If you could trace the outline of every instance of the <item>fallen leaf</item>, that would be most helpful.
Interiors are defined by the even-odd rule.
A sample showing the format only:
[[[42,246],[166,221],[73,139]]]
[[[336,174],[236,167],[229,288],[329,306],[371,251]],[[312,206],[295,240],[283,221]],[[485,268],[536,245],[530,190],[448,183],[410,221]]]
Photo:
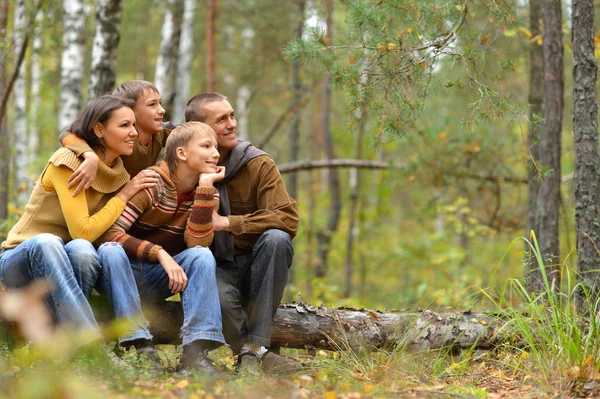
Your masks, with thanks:
[[[188,386],[189,385],[189,381],[187,380],[181,380],[174,386],[177,388],[182,389]]]

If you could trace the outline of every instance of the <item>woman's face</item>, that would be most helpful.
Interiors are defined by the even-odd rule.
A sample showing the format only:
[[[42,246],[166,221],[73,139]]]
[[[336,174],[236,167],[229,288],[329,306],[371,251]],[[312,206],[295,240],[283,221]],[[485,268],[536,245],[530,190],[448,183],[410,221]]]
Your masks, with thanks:
[[[199,174],[202,173],[213,173],[217,170],[217,166],[219,158],[219,153],[217,149],[217,141],[212,135],[206,134],[196,134],[187,144],[184,149],[186,156],[186,162],[188,166]]]
[[[135,117],[132,109],[124,106],[113,111],[111,116],[105,124],[99,124],[98,129],[94,129],[96,133],[100,138],[105,148],[105,162],[112,163],[118,156],[125,155],[131,155],[133,151],[138,134],[135,128]]]

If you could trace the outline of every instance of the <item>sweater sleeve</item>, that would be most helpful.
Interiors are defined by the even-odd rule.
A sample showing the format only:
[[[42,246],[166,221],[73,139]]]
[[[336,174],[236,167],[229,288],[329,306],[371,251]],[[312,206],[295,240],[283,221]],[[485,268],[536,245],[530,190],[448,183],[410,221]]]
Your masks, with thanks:
[[[93,215],[89,214],[87,199],[85,190],[80,192],[77,196],[73,197],[72,195],[75,188],[67,189],[68,179],[71,175],[73,171],[65,167],[56,166],[50,163],[42,179],[42,183],[45,189],[54,190],[57,194],[69,233],[72,239],[76,239],[80,238],[93,242],[114,223],[125,208],[125,204],[121,199],[114,197],[108,201],[106,205]]]
[[[212,218],[213,210],[218,209],[218,194],[216,190],[213,186],[208,186],[204,187],[198,186],[196,191],[192,210],[188,218],[184,238],[188,248],[199,246],[207,247],[212,243],[214,235],[213,216]]]
[[[68,149],[75,153],[79,158],[84,152],[93,151],[93,149],[89,146],[87,142],[75,134],[68,131],[69,130],[65,130],[59,135],[59,139],[63,147]]]
[[[293,238],[295,237],[298,227],[299,218],[296,201],[291,198],[287,192],[280,174],[274,162],[268,157],[261,157],[263,159],[258,170],[255,172],[259,174],[259,182],[257,192],[257,204],[258,210],[252,213],[243,215],[228,215],[233,235],[252,234],[261,234],[270,229],[279,229],[285,231]]]
[[[120,243],[128,256],[140,260],[158,263],[158,252],[162,247],[146,240],[141,240],[127,233],[138,218],[148,210],[152,208],[153,200],[156,196],[156,193],[149,189],[145,189],[140,191],[130,199],[121,215],[117,220],[106,232],[100,239],[100,243],[112,241]]]

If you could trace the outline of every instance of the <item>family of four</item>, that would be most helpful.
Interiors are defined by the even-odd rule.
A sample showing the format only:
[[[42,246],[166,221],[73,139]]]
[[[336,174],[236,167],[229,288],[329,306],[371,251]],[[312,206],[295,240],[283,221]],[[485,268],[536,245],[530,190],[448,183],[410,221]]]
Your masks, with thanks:
[[[160,361],[141,308],[158,307],[169,296],[180,293],[184,316],[181,333],[183,352],[179,367],[210,375],[221,375],[206,353],[226,342],[237,356],[237,370],[248,373],[292,373],[300,370],[299,363],[269,351],[273,318],[282,298],[293,256],[292,240],[298,228],[297,204],[287,192],[273,160],[264,152],[237,138],[235,112],[226,97],[218,93],[203,93],[191,98],[185,109],[186,122],[177,126],[163,122],[164,113],[158,89],[147,81],[131,81],[123,84],[111,94],[92,100],[75,121],[60,137],[63,147],[52,155],[34,188],[23,215],[10,231],[0,254],[0,282],[8,287],[21,287],[33,281],[48,277],[55,287],[46,300],[58,323],[93,332],[92,341],[101,339],[98,326],[87,298],[95,288],[110,300],[116,317],[129,320],[131,328],[119,338],[118,345],[127,348],[134,346],[137,352],[155,362]],[[166,156],[156,165],[162,149]]]

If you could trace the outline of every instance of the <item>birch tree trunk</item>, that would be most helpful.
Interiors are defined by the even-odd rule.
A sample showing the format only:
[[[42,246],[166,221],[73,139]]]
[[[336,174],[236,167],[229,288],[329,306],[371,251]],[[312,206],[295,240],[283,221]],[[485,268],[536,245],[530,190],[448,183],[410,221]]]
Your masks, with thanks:
[[[41,72],[40,57],[42,50],[43,43],[42,34],[42,26],[44,18],[43,10],[37,13],[32,44],[31,71],[31,109],[30,114],[31,116],[29,124],[30,125],[28,139],[28,164],[33,165],[38,155],[39,147],[40,128],[38,123],[41,106],[40,90],[42,73]]]
[[[216,25],[216,21],[218,9],[218,0],[208,0],[207,5],[207,14],[206,37],[207,42],[206,51],[206,70],[207,76],[206,87],[206,91],[211,92],[216,91],[215,51],[216,33],[217,29]]]
[[[121,0],[98,0],[97,3],[95,36],[93,44],[91,66],[88,93],[88,101],[113,90],[115,86],[116,76],[117,51],[120,40],[120,32],[119,27],[122,16]]]
[[[183,10],[183,0],[169,0],[166,8],[165,17],[161,33],[160,53],[157,59],[155,77],[154,83],[160,92],[165,113],[165,120],[170,119],[174,102],[177,67],[177,62],[179,43],[181,31],[181,22]]]
[[[529,106],[528,145],[528,211],[526,235],[528,238],[532,230],[538,235],[540,227],[536,225],[537,198],[540,184],[537,175],[539,166],[539,131],[542,112],[544,78],[543,63],[543,47],[536,39],[530,42]],[[540,292],[544,287],[542,275],[536,260],[532,253],[532,248],[526,243],[525,250],[529,253],[527,257],[525,275],[529,292]],[[542,34],[541,27],[541,0],[529,0],[530,14],[530,30],[533,38],[537,38]]]
[[[12,144],[15,150],[14,159],[15,181],[18,193],[17,198],[17,205],[23,205],[27,202],[29,193],[28,174],[28,163],[29,157],[27,153],[28,136],[27,123],[27,98],[25,74],[25,69],[21,66],[14,84],[13,97],[15,114],[14,129],[12,140]],[[17,0],[15,4],[14,13],[14,30],[13,34],[15,46],[15,54],[19,53],[25,44],[25,39],[27,26],[26,17],[26,0]],[[18,68],[17,60],[15,58],[14,69]]]
[[[600,275],[598,268],[600,261],[597,248],[600,243],[600,227],[598,203],[600,196],[600,157],[598,152],[597,103],[596,97],[597,67],[595,57],[594,34],[594,5],[592,0],[574,0],[572,4],[572,40],[574,63],[573,75],[574,83],[574,114],[573,118],[574,132],[575,167],[574,176],[576,208],[576,229],[578,260],[578,280],[591,296],[594,304],[600,289]],[[579,306],[583,304],[584,295],[580,295]]]
[[[289,143],[289,158],[291,163],[298,159],[300,148],[299,144],[301,111],[300,107],[302,84],[300,74],[300,70],[301,66],[300,62],[295,61],[292,65],[292,106],[293,112],[290,126]],[[296,30],[296,37],[302,39],[303,33],[305,8],[306,6],[306,0],[297,0],[298,12],[298,22]],[[297,198],[297,173],[293,173],[289,176],[286,189],[292,198]]]
[[[321,278],[326,276],[328,269],[327,259],[330,249],[331,241],[333,236],[337,230],[341,209],[341,194],[339,177],[337,169],[327,169],[328,190],[330,197],[330,201],[327,224],[325,227],[317,232],[318,257],[316,263],[315,272],[315,276]],[[322,94],[321,123],[324,141],[324,145],[326,158],[330,160],[336,159],[330,121],[331,103],[331,95],[330,78],[328,74],[322,81]],[[330,43],[333,34],[333,0],[326,0],[327,15],[326,17],[327,35]]]
[[[85,40],[84,33],[85,17],[83,0],[64,0],[63,5],[63,19],[64,23],[63,42],[63,49],[61,61],[61,85],[59,121],[59,130],[65,130],[75,119],[81,110],[83,104],[82,93],[82,89],[84,65],[84,50]]]
[[[190,75],[191,67],[193,56],[193,46],[194,32],[193,27],[195,10],[197,4],[196,0],[184,0],[183,20],[179,43],[177,60],[176,89],[174,95],[174,101],[171,119],[176,122],[184,122],[185,119],[184,114],[186,104],[189,97],[191,80]]]
[[[4,156],[0,158],[0,221],[4,221],[8,216],[8,192],[10,161],[10,157]],[[0,0],[0,43],[6,43],[6,37],[8,13],[8,0]],[[9,141],[4,114],[0,114],[0,153],[5,154],[10,154],[10,149]],[[0,92],[3,96],[5,90],[7,90],[6,73],[6,63],[0,62]],[[0,45],[0,59],[6,59],[8,50]]]
[[[541,182],[538,194],[536,219],[539,231],[538,238],[542,256],[547,260],[546,269],[550,286],[557,291],[560,287],[559,219],[560,189],[561,179],[561,141],[563,98],[563,54],[562,31],[561,4],[560,0],[542,0],[543,36],[544,84],[543,120],[539,143],[540,159],[542,166],[548,169],[548,175]]]

